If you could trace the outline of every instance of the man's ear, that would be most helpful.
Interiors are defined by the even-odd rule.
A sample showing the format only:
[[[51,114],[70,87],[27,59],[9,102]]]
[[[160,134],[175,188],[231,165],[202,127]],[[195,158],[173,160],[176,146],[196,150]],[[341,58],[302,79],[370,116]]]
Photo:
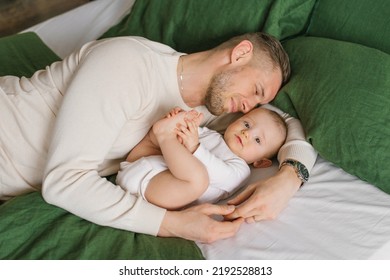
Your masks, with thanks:
[[[266,168],[271,166],[272,164],[272,160],[265,158],[254,162],[253,165],[256,168]]]
[[[231,60],[234,61],[238,61],[244,58],[250,57],[252,56],[253,48],[253,44],[248,40],[243,40],[237,45],[233,48],[231,55]]]

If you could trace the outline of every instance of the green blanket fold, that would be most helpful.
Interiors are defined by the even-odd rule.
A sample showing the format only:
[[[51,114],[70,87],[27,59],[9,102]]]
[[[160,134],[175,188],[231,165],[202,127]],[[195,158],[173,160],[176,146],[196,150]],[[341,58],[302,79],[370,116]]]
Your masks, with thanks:
[[[0,259],[69,259],[108,260],[131,259],[147,260],[160,259],[204,259],[198,247],[192,242],[177,238],[161,238],[143,234],[139,234],[97,225],[89,222],[69,213],[63,209],[47,204],[42,198],[40,193],[32,193],[12,199],[0,206]]]

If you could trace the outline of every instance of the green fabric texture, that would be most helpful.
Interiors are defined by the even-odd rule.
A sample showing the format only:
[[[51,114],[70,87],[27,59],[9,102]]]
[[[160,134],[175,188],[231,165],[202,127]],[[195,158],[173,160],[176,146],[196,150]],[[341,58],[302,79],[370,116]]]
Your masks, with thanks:
[[[148,235],[134,233],[96,225],[54,206],[47,204],[42,198],[40,193],[32,193],[24,196],[17,197],[5,203],[0,206],[0,259],[203,259],[201,252],[194,242],[176,238],[160,238]],[[59,59],[42,41],[35,33],[26,33],[0,38],[0,75],[31,76],[34,72]]]
[[[284,40],[288,38],[292,38],[305,33],[308,25],[313,8],[317,0],[292,0],[288,1],[284,0],[274,0],[270,9],[263,28],[262,31],[271,34],[280,40]]]
[[[48,204],[42,199],[41,194],[36,192],[15,198],[0,206],[0,259],[76,259],[99,260],[139,259],[143,260],[164,259],[204,259],[198,247],[192,242],[177,238],[161,238],[143,234],[139,234],[101,226],[91,223],[54,206]]]
[[[243,1],[229,0],[184,0],[180,1],[174,0],[155,1],[151,0],[137,0],[134,5],[132,11],[119,23],[103,34],[101,38],[130,35],[145,37],[152,40],[164,43],[179,51],[189,53],[209,49],[221,43],[234,36],[250,32],[263,31],[273,35],[280,40],[297,36],[305,32],[316,0],[247,0]]]
[[[375,0],[371,1],[363,0],[319,0],[313,12],[310,25],[308,29],[308,35],[312,36],[323,37],[352,42],[379,49],[390,54],[390,4],[389,0]]]
[[[27,33],[23,33],[0,38],[0,76],[8,75],[23,76],[31,76],[37,69],[41,69],[50,63],[59,60],[59,58],[50,48],[49,49],[35,33],[29,32]]]
[[[164,43],[181,52],[194,52],[209,49],[236,35],[249,32],[255,32],[261,30],[273,0],[248,0],[244,1],[228,0],[181,0],[183,1],[171,0],[158,1],[150,0],[137,0],[134,5],[131,13],[127,16],[118,24],[103,34],[102,38],[117,36],[121,36],[132,35],[145,37],[152,40]]]
[[[301,37],[287,41],[284,46],[290,57],[293,73],[290,81],[282,89],[273,104],[299,118],[305,130],[307,138],[312,144],[322,157],[342,168],[348,172],[380,188],[390,194],[390,173],[388,167],[390,156],[390,56],[380,51],[357,44],[316,37]]]

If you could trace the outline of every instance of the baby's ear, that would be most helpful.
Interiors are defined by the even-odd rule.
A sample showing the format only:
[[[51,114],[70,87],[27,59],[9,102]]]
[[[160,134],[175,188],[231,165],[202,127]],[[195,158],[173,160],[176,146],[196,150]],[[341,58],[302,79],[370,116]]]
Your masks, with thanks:
[[[256,168],[266,168],[271,166],[272,164],[272,160],[265,158],[254,162],[253,165]]]

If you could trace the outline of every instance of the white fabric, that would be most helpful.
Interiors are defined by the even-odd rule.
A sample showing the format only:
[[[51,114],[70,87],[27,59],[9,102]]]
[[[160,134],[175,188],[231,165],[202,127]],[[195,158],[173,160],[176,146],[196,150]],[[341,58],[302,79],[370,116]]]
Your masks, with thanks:
[[[195,203],[203,203],[208,202],[213,203],[228,197],[245,184],[250,174],[250,170],[248,164],[243,160],[234,154],[228,147],[219,133],[204,127],[199,129],[199,139],[200,145],[193,155],[200,160],[206,167],[208,171],[210,183],[207,189]],[[146,200],[145,193],[147,187],[151,179],[159,173],[168,169],[165,161],[162,156],[148,156],[131,163],[126,161],[122,162],[116,180],[117,184],[126,189],[131,193],[141,196]]]
[[[212,244],[198,244],[206,259],[334,259],[390,259],[390,196],[384,193],[377,188],[347,173],[318,156],[315,166],[311,173],[310,181],[297,193],[283,213],[274,221],[265,221],[250,225],[244,224],[237,235],[233,238],[216,242]],[[94,5],[100,6],[113,21],[119,21],[123,12],[112,8],[119,2],[129,4],[129,10],[134,0],[113,1],[109,0],[96,0],[87,4],[83,10],[77,9],[36,26],[29,30],[36,31],[57,54],[72,52],[78,43],[79,34],[88,34],[90,28],[84,28],[92,21],[98,21],[104,24],[108,18],[101,18],[99,13],[95,13]],[[272,168],[252,171],[250,181],[271,176],[279,168],[276,162]],[[59,36],[63,39],[60,46],[55,46],[48,41],[56,41]],[[75,16],[85,22],[75,24]],[[109,26],[108,24],[100,30],[101,35]],[[115,2],[107,7],[107,2]],[[44,24],[51,28],[43,28]]]
[[[152,155],[147,157],[143,157],[133,162],[124,161],[120,163],[120,168],[117,175],[116,180],[116,184],[127,190],[131,194],[142,196],[143,199],[147,201],[145,194],[145,192],[149,184],[150,180],[158,174],[168,169],[167,165],[162,156],[158,155]]]
[[[202,128],[203,137],[200,145],[194,154],[207,168],[211,187],[204,194],[197,202],[201,203],[204,202],[215,202],[233,194],[237,189],[245,184],[250,174],[250,170],[248,164],[242,159],[237,156],[229,149],[222,136],[217,132],[206,128]]]
[[[322,260],[345,259],[357,260],[364,259],[390,259],[390,196],[379,189],[347,173],[318,156],[310,179],[292,199],[286,209],[280,214],[276,220],[258,222],[254,224],[244,224],[235,237],[210,244],[198,244],[206,259],[252,259],[275,260],[286,259],[290,260],[324,259]],[[270,176],[278,169],[276,162],[267,172],[252,171],[250,182]]]
[[[94,40],[99,37],[112,26],[120,21],[120,19],[130,12],[135,0],[96,0],[90,2],[75,9],[50,19],[27,29],[22,32],[27,32],[31,31],[37,33],[42,39],[59,57],[64,58],[74,51],[80,48],[86,43]]]

